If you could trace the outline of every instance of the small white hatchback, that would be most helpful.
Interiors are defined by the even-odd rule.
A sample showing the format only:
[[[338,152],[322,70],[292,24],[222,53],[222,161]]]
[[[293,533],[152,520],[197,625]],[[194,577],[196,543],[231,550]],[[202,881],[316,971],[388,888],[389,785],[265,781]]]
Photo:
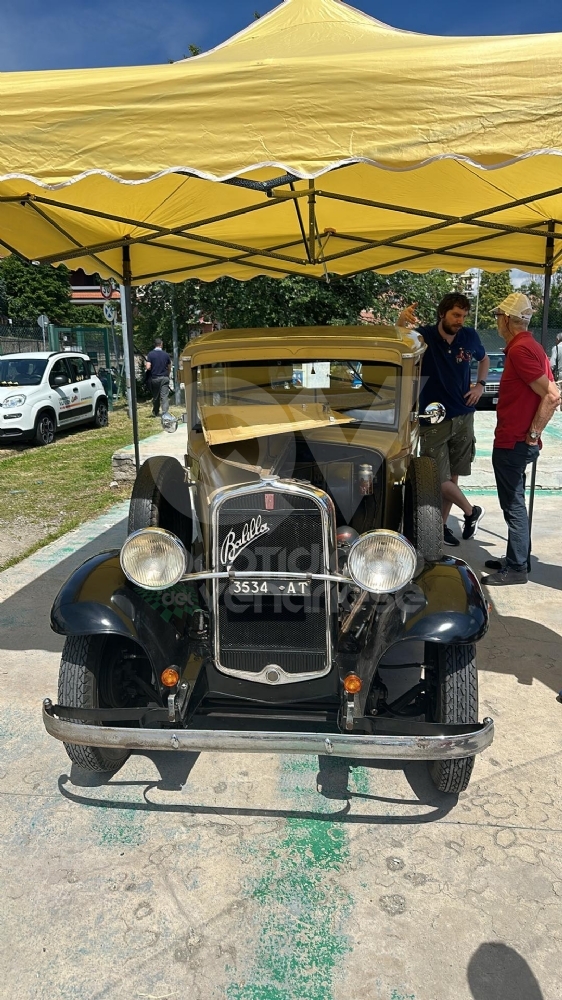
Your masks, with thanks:
[[[36,352],[0,356],[0,443],[32,441],[41,446],[52,443],[56,432],[66,427],[88,422],[100,428],[108,424],[108,400],[103,386],[88,356],[78,352]]]

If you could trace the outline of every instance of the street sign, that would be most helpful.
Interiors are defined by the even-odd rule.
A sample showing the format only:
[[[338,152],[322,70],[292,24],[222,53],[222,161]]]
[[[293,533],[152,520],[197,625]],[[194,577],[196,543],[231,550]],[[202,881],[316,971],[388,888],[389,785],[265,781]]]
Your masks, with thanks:
[[[107,299],[111,299],[113,292],[113,284],[109,281],[100,283],[100,290],[103,297]]]
[[[49,319],[46,314],[42,314],[37,318],[37,322],[44,332],[45,328],[46,329],[49,324]]]
[[[114,322],[116,313],[114,308],[109,302],[105,302],[103,306],[103,312],[105,319],[109,322]]]

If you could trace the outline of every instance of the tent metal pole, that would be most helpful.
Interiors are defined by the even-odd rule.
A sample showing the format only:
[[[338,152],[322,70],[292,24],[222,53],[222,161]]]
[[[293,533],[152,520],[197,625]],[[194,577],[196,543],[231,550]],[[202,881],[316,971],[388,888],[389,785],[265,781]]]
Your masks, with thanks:
[[[552,270],[552,263],[554,251],[554,238],[555,222],[551,219],[548,224],[548,229],[549,235],[546,243],[545,266],[545,279],[543,305],[543,312],[541,332],[541,344],[543,347],[547,336],[548,326],[551,282]],[[533,463],[531,479],[528,514],[529,532],[529,550],[527,564],[527,569],[530,573],[531,565],[532,529],[536,480],[537,459]]]
[[[140,460],[137,405],[136,388],[136,373],[133,336],[133,323],[131,293],[132,276],[130,258],[130,247],[126,244],[123,248],[123,291],[124,315],[127,339],[127,352],[129,368],[131,411],[136,470],[138,475],[140,468]]]
[[[309,180],[308,200],[309,212],[308,227],[309,261],[314,264],[316,260],[316,227],[315,208],[316,196],[314,180]]]
[[[549,312],[552,270],[554,251],[554,235],[555,223],[551,220],[548,224],[548,229],[549,235],[546,242],[545,269],[543,308],[541,335],[541,344],[544,348],[548,333]]]
[[[123,355],[123,361],[125,377],[125,395],[129,419],[132,420],[131,380],[130,375],[130,362],[128,350],[128,335],[125,296],[125,286],[120,284],[121,313],[122,321]]]
[[[174,369],[174,395],[176,407],[181,404],[179,374],[179,353],[178,336],[177,319],[174,302],[175,287],[172,284],[171,293],[172,337],[173,363]]]
[[[532,468],[528,513],[529,533],[529,547],[527,563],[527,572],[529,573],[531,570],[532,526],[536,480],[537,460],[534,460]]]

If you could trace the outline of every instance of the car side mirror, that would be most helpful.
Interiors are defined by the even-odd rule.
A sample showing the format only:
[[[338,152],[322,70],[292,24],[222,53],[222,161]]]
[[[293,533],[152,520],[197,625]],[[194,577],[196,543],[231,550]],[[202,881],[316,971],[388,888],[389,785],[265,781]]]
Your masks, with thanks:
[[[69,384],[69,377],[63,374],[56,374],[50,378],[50,383],[51,387],[61,387]]]
[[[167,413],[162,414],[161,421],[163,429],[164,430],[170,433],[174,433],[178,427],[178,421],[176,417],[171,413],[167,412]]]
[[[419,419],[427,421],[432,425],[441,423],[446,417],[446,410],[444,404],[437,402],[433,402],[428,404],[424,412],[419,414]]]

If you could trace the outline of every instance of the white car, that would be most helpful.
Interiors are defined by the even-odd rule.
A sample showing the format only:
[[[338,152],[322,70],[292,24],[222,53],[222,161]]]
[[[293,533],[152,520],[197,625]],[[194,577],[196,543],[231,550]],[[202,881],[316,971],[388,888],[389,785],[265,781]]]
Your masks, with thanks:
[[[78,352],[38,352],[13,354],[0,356],[0,443],[12,441],[32,441],[39,445],[52,444],[56,432],[64,428],[84,423],[90,423],[100,428],[108,424],[108,400],[103,386],[88,356]]]

